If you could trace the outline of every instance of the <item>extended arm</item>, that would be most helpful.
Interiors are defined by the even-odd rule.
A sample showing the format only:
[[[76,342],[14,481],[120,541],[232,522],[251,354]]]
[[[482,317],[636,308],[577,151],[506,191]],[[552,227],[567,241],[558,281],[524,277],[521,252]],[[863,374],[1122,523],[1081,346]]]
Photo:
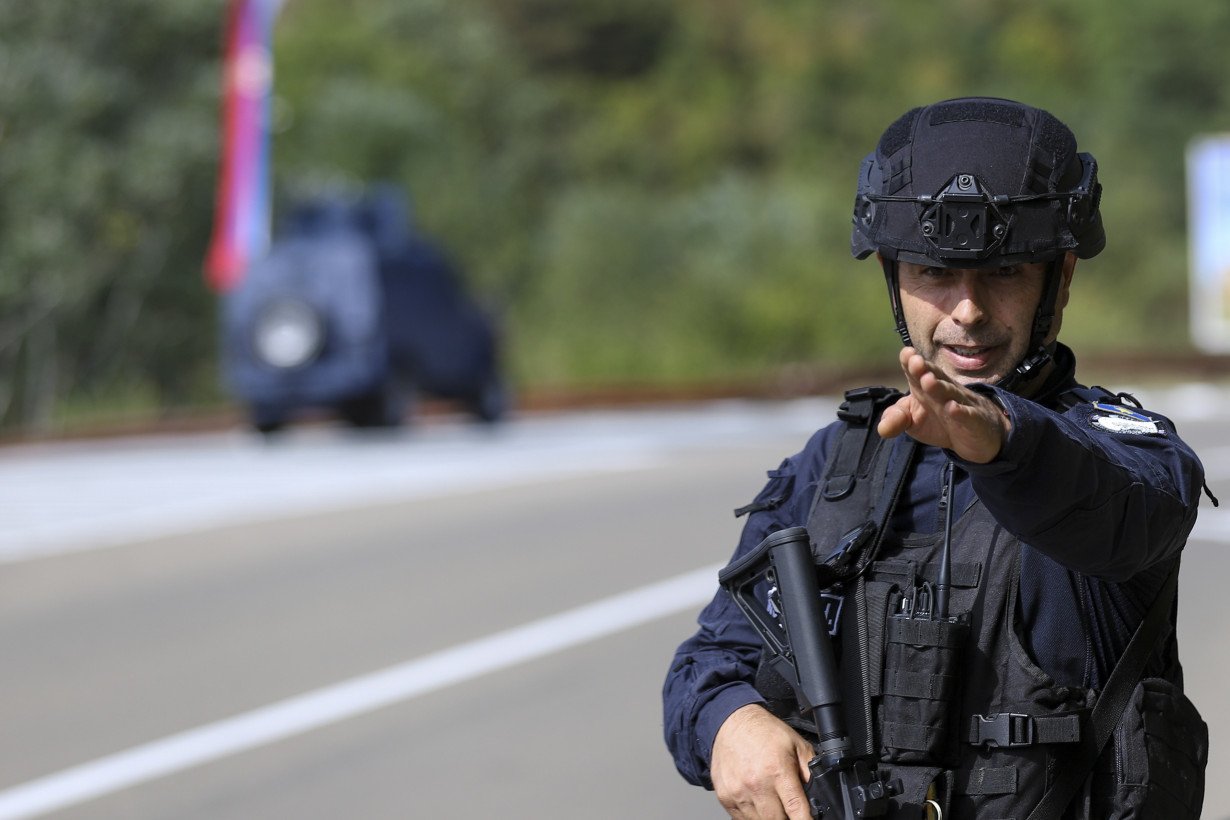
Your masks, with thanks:
[[[908,348],[901,355],[912,393],[886,412],[878,430],[886,437],[906,433],[923,442],[945,448],[970,473],[976,494],[1003,526],[1026,542],[1072,570],[1119,582],[1180,550],[1194,523],[1204,473],[1199,461],[1166,419],[1149,414],[1152,424],[1121,425],[1118,433],[1100,419],[1092,404],[1061,414],[995,387],[966,388],[952,382]]]
[[[1110,581],[1123,581],[1158,562],[1178,555],[1194,525],[1203,479],[1203,467],[1166,418],[1144,412],[1149,421],[1133,427],[1140,432],[1113,432],[1102,426],[1104,414],[1088,403],[1061,414],[1000,390],[995,393],[1011,420],[1012,430],[996,460],[985,465],[965,464],[978,497],[1004,526],[1027,543],[1071,569]]]

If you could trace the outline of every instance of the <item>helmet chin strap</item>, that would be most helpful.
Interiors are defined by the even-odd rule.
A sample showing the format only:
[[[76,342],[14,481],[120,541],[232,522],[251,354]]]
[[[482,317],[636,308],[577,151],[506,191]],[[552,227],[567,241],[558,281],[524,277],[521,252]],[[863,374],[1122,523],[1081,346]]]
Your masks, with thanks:
[[[1046,365],[1052,361],[1056,343],[1046,341],[1054,321],[1056,306],[1065,258],[1065,254],[1061,254],[1048,264],[1042,297],[1036,310],[1027,354],[1010,373],[996,383],[1000,388],[1020,394],[1024,394],[1026,387],[1043,373]]]
[[[913,346],[905,319],[900,294],[898,274],[898,264],[896,260],[892,260],[880,254],[880,259],[888,288],[890,301],[896,324],[896,330],[901,339],[904,346]]]
[[[1009,373],[991,384],[1019,394],[1045,370],[1045,366],[1052,361],[1055,344],[1045,342],[1053,323],[1065,257],[1062,253],[1048,264],[1042,297],[1036,310],[1026,355]],[[900,294],[897,261],[880,256],[898,334],[901,338],[904,346],[913,346],[905,319]]]

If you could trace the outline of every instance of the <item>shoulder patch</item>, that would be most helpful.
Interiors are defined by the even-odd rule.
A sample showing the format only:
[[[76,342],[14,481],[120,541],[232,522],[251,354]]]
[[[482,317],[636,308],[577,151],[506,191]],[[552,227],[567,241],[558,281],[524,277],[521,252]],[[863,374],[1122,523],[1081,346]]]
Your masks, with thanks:
[[[1165,431],[1155,418],[1123,406],[1104,402],[1093,402],[1091,406],[1092,410],[1089,419],[1091,426],[1114,433],[1144,435],[1165,435]]]

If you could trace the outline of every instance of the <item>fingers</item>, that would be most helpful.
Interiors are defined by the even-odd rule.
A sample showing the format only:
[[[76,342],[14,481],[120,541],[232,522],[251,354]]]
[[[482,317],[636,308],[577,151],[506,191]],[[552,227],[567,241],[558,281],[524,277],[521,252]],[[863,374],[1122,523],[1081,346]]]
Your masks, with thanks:
[[[883,438],[892,438],[925,426],[941,412],[947,404],[960,394],[953,391],[954,385],[911,347],[904,347],[899,354],[899,362],[908,383],[909,395],[900,399],[883,413],[876,432]]]
[[[779,793],[782,800],[782,805],[789,820],[811,820],[812,817],[808,800],[801,786],[795,781],[787,790]]]
[[[733,713],[721,727],[715,740],[711,765],[711,776],[719,800],[731,817],[740,820],[809,820],[811,813],[802,783],[807,776],[807,762],[813,754],[812,747],[792,729],[758,705],[749,705]]]
[[[740,820],[811,820],[810,805],[797,773],[783,774],[771,780],[757,784],[755,788],[744,791],[737,796],[729,795],[719,798],[731,817]]]
[[[1006,414],[990,399],[954,382],[938,368],[927,361],[911,347],[902,348],[899,359],[911,392],[883,413],[876,431],[885,439],[906,433],[921,443],[949,449],[965,460],[983,464],[998,455],[1011,426]]]
[[[912,425],[913,419],[911,409],[914,403],[910,396],[904,396],[893,405],[887,408],[882,414],[877,426],[877,432],[880,437],[886,439],[898,436],[908,431]]]
[[[783,799],[783,805],[790,820],[811,820],[812,816],[809,802],[802,784],[810,778],[808,763],[814,755],[815,751],[811,744],[798,737],[796,744],[796,756],[799,767],[796,779],[792,779],[792,787],[788,793],[782,795]]]
[[[952,380],[937,367],[927,361],[911,347],[902,349],[900,360],[910,388],[911,393],[915,395],[933,410],[938,412],[950,402],[964,403],[968,392]]]

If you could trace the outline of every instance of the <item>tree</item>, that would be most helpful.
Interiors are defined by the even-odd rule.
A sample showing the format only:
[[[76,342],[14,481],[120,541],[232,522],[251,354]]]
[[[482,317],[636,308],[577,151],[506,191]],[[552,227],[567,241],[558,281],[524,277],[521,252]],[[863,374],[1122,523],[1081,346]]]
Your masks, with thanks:
[[[82,402],[135,390],[169,401],[188,399],[215,342],[210,302],[203,298],[198,267],[209,223],[216,149],[221,2],[119,0],[101,5],[49,0],[37,3],[0,2],[4,70],[0,74],[0,318],[0,422],[42,428],[51,426],[58,402],[70,396]]]

